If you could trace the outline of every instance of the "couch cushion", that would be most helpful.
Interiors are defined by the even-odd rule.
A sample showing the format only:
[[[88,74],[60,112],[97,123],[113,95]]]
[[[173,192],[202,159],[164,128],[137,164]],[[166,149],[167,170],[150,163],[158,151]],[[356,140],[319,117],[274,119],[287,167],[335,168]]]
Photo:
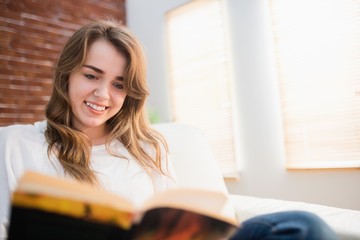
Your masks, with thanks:
[[[282,211],[295,210],[301,210],[311,212],[316,214],[320,217],[332,227],[339,237],[339,239],[345,240],[356,239],[360,239],[360,211],[332,207],[316,204],[312,204],[303,202],[279,200],[275,199],[253,197],[249,196],[230,195],[234,204],[238,221],[241,222],[252,217],[264,214]]]
[[[168,143],[170,158],[173,163],[179,187],[192,188],[196,188],[220,191],[229,194],[215,158],[207,141],[204,137],[201,131],[196,128],[187,125],[176,123],[159,123],[152,126],[165,137]],[[233,217],[234,215],[234,211],[232,206],[229,202],[224,211],[225,215]]]

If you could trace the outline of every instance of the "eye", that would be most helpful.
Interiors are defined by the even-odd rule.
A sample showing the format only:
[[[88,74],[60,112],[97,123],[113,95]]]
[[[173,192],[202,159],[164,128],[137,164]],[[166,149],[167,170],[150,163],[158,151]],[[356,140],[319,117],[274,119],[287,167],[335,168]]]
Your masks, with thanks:
[[[122,83],[113,83],[113,86],[118,89],[120,90],[124,89],[124,87]]]
[[[87,79],[92,80],[97,79],[96,76],[95,76],[91,74],[84,74],[84,75]]]

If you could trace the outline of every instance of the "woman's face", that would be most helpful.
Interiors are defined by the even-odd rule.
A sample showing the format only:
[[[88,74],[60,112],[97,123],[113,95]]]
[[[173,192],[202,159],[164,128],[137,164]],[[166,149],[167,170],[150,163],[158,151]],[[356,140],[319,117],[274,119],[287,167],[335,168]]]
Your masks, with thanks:
[[[124,88],[124,73],[127,62],[125,57],[120,53],[116,49],[110,42],[101,39],[94,42],[91,46],[87,54],[85,62],[81,67],[70,74],[68,91],[72,109],[72,124],[74,128],[85,133],[90,133],[105,134],[105,125],[106,121],[115,115],[121,108],[126,96],[126,92]]]

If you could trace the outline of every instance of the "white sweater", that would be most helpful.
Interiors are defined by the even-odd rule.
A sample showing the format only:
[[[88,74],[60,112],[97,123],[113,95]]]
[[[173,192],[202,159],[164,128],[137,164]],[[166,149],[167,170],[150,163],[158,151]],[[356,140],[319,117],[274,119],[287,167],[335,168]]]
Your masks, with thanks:
[[[10,196],[16,187],[18,179],[22,176],[25,171],[30,170],[52,175],[66,178],[62,167],[57,158],[49,160],[47,153],[47,143],[45,139],[44,132],[46,125],[46,121],[41,122],[37,122],[33,125],[14,125],[1,128],[0,133],[0,222],[0,239],[6,239],[7,235],[6,229],[8,224],[10,205]],[[175,175],[170,160],[168,164],[168,170],[173,179],[162,175],[156,172],[148,173],[135,161],[120,142],[117,142],[112,145],[120,155],[125,156],[127,159],[112,156],[106,150],[105,145],[95,146],[92,147],[91,165],[96,172],[102,186],[107,190],[127,198],[136,204],[140,204],[156,192],[171,188],[175,186]]]

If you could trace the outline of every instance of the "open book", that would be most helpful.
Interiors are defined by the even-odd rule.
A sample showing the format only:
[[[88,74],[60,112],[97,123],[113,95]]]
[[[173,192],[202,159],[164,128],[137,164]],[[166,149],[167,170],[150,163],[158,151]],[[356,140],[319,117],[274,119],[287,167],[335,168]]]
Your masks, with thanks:
[[[120,239],[157,240],[208,239],[227,239],[236,231],[237,227],[235,220],[225,217],[220,213],[227,200],[226,196],[222,193],[204,190],[186,189],[174,189],[161,192],[156,194],[139,208],[127,200],[119,196],[91,186],[87,184],[48,176],[33,172],[28,172],[20,179],[17,189],[13,194],[9,230],[9,239]]]

